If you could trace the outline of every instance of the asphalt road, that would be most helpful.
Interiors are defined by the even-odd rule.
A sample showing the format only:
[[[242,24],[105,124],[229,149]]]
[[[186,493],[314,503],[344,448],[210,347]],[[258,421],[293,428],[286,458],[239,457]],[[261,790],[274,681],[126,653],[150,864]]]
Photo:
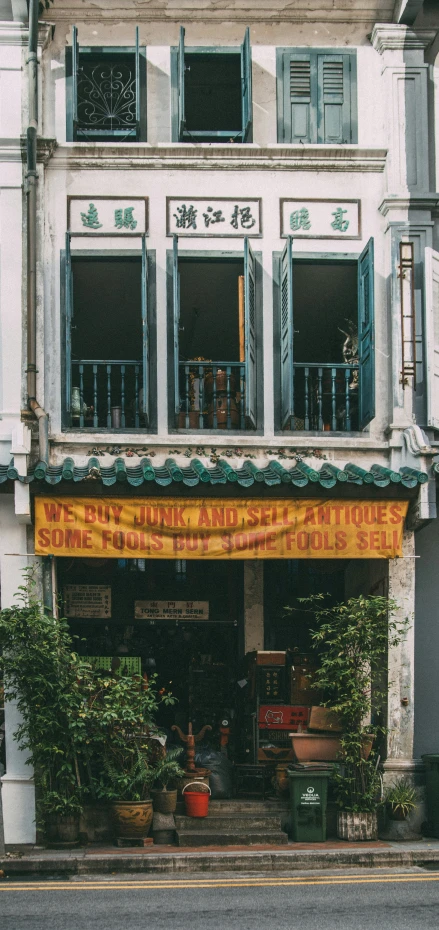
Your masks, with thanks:
[[[0,881],[0,930],[141,930],[243,930],[365,930],[436,930],[439,926],[439,872],[412,870],[337,872],[230,875],[139,878],[133,876],[87,877],[66,881]]]

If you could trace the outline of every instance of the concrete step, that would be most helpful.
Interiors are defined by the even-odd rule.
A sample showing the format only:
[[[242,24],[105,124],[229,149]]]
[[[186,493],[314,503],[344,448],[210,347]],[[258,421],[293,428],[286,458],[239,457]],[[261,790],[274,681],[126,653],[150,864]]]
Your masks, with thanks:
[[[210,810],[207,818],[195,818],[175,814],[175,824],[177,830],[194,830],[205,832],[219,831],[228,833],[239,832],[250,832],[279,831],[281,827],[281,817],[279,813],[271,815],[261,815],[250,813],[227,814],[215,813]]]
[[[240,833],[235,831],[229,833],[223,832],[216,832],[213,828],[212,832],[193,830],[178,830],[176,834],[177,840],[177,845],[181,847],[192,847],[217,846],[286,845],[288,842],[287,834],[281,831],[261,832],[244,832]]]
[[[259,814],[288,811],[290,807],[289,800],[274,799],[264,800],[235,798],[237,799],[217,800],[211,800],[209,804],[209,812],[217,812],[234,814],[247,813],[253,812]]]

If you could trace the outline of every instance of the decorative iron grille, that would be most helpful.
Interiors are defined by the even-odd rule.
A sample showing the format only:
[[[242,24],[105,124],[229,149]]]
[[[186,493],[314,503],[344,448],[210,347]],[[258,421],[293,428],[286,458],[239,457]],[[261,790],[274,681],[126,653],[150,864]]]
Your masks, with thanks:
[[[97,139],[112,136],[122,139],[137,135],[136,104],[136,73],[134,56],[120,60],[84,60],[84,56],[80,56],[80,65],[78,69],[77,88],[77,137],[83,136],[89,139],[93,137]]]

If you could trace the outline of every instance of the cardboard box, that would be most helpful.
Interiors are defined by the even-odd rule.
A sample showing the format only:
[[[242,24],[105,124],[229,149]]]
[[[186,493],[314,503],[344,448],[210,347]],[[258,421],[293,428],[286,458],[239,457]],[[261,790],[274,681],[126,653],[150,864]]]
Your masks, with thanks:
[[[254,653],[257,666],[273,665],[280,666],[285,666],[286,662],[286,652],[272,651],[258,651]]]
[[[308,726],[310,731],[311,730],[333,732],[341,732],[342,729],[338,715],[330,709],[317,706],[312,706]]]
[[[318,703],[319,695],[318,689],[313,687],[313,683],[316,667],[308,664],[302,664],[298,663],[290,667],[290,698],[291,704],[314,705]]]
[[[293,750],[285,747],[269,747],[262,749],[258,749],[258,761],[273,762],[277,763],[287,761],[292,761],[295,759]]]

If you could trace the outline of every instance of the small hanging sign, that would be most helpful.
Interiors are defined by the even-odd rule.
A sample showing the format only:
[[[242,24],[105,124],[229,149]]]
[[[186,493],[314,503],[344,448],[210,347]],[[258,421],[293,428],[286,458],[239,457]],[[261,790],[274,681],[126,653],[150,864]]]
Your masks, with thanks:
[[[144,600],[140,601],[135,601],[135,619],[156,620],[194,620],[203,621],[209,619],[209,602],[197,601],[163,601]]]
[[[308,199],[304,200],[292,199],[281,199],[280,204],[281,237],[293,236],[294,238],[339,239],[356,239],[361,238],[361,204],[359,200],[328,200]]]
[[[148,198],[144,197],[121,198],[117,197],[70,196],[68,200],[68,231],[74,235],[121,236],[138,236],[148,232]]]
[[[66,585],[64,589],[65,605],[65,612],[67,617],[76,618],[86,618],[90,619],[111,618],[111,587],[102,585]]]
[[[238,199],[234,198],[167,197],[167,236],[171,235],[199,237],[242,237],[246,236],[257,237],[262,236],[261,198]]]

